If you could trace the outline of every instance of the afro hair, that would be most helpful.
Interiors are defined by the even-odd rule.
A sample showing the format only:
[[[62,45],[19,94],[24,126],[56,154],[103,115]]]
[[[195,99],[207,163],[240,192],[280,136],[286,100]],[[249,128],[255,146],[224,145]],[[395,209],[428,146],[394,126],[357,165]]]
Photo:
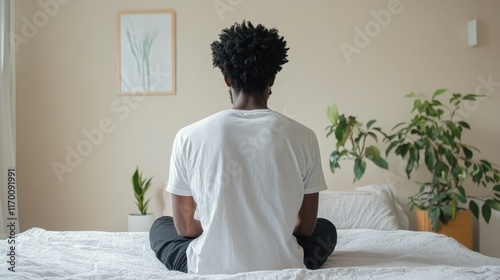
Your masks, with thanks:
[[[260,24],[254,26],[250,21],[244,21],[240,24],[236,23],[229,28],[223,29],[219,37],[220,41],[214,41],[211,45],[213,60],[213,66],[219,68],[236,92],[249,92],[256,91],[260,93],[264,91],[273,77],[282,69],[282,65],[288,62],[286,42],[283,37],[279,37],[277,29],[268,29]]]

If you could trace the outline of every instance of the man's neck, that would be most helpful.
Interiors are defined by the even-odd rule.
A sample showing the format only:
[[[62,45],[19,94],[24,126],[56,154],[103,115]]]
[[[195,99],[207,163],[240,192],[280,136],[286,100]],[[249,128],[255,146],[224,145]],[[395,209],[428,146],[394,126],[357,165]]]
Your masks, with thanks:
[[[249,110],[268,109],[267,102],[268,96],[267,96],[263,94],[249,94],[241,93],[237,95],[233,95],[233,109],[245,110]]]

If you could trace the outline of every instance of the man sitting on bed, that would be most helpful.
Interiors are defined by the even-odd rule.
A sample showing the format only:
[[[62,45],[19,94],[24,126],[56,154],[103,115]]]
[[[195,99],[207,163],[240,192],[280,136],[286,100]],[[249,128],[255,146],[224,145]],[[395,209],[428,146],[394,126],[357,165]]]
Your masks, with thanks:
[[[324,219],[317,219],[318,192],[326,189],[317,140],[313,131],[297,122],[268,108],[267,102],[277,74],[288,60],[286,42],[276,29],[270,29],[244,21],[222,31],[219,40],[211,44],[214,66],[220,68],[229,91],[232,109],[222,111],[181,129],[175,137],[171,157],[167,191],[172,193],[173,218],[165,216],[155,220],[150,232],[151,246],[157,257],[168,269],[201,274],[226,274],[262,270],[275,270],[291,268],[318,269],[333,251],[337,240],[336,229],[332,223]]]

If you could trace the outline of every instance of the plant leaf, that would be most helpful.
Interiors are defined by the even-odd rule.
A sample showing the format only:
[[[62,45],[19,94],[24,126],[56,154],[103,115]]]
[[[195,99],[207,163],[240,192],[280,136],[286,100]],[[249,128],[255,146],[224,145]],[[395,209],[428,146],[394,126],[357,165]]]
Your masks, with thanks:
[[[410,98],[414,97],[414,98],[418,97],[414,92],[410,92],[412,93],[405,95],[406,98]]]
[[[326,135],[326,137],[329,137],[335,130],[333,125],[329,126],[325,129],[329,130],[329,131]]]
[[[398,146],[395,151],[396,154],[402,156],[400,157],[405,158],[406,155],[411,146],[410,143],[406,143]]]
[[[334,173],[336,168],[340,168],[339,162],[340,156],[340,152],[338,151],[333,151],[330,156],[330,158],[329,160],[330,164],[331,172]]]
[[[438,100],[432,100],[432,101],[431,105],[434,106],[440,106],[443,104]]]
[[[469,95],[465,95],[463,98],[463,100],[476,101],[476,97],[478,97],[477,95],[471,94],[467,94]]]
[[[434,209],[429,209],[428,212],[429,217],[431,221],[431,225],[433,230],[437,232],[439,230],[440,226],[440,216],[441,212],[440,208],[436,208]]]
[[[485,205],[486,203],[489,207],[498,211],[500,211],[500,201],[497,201],[492,199],[488,199],[487,201],[486,199]]]
[[[380,150],[375,146],[372,145],[370,146],[365,149],[365,153],[363,153],[367,156],[373,156],[380,157]]]
[[[486,167],[485,169],[489,170],[490,168],[491,170],[492,166],[490,162],[485,160],[480,160],[480,163],[482,163],[482,165]]]
[[[136,194],[140,194],[141,193],[140,180],[141,180],[139,172],[138,167],[137,167],[133,175],[132,180],[133,187],[134,191]]]
[[[481,210],[484,220],[487,222],[485,223],[489,223],[491,216],[491,207],[486,203],[484,204],[483,205]]]
[[[367,123],[366,127],[367,125],[367,128],[369,128],[377,121],[375,120],[371,120]]]
[[[437,90],[436,90],[432,96],[432,100],[433,99],[446,92],[448,90],[444,88],[442,88]]]
[[[346,143],[344,142],[342,142],[346,133],[347,127],[347,123],[345,120],[341,120],[338,124],[338,125],[335,131],[335,135],[337,140],[337,147],[342,146]]]
[[[151,177],[146,181],[145,179],[145,183],[143,185],[143,193],[145,194],[146,192],[149,188],[151,184],[152,177]]]
[[[369,156],[368,158],[376,165],[379,167],[387,170],[388,168],[388,164],[386,160],[379,156]]]
[[[144,204],[141,210],[141,214],[144,215],[148,214],[147,213],[148,206],[149,200],[149,198]]]
[[[429,171],[432,172],[435,165],[435,158],[434,153],[432,149],[433,148],[429,148],[426,153],[425,156],[425,163]]]
[[[332,124],[336,124],[339,118],[338,108],[336,104],[331,104],[333,105],[328,106],[327,110],[327,114],[328,118]]]
[[[465,146],[462,146],[462,151],[463,149],[464,154],[466,157],[466,159],[471,159],[473,156],[473,152]]]
[[[458,124],[463,127],[470,130],[470,127],[468,123],[464,121],[459,121]]]
[[[367,135],[372,137],[376,142],[378,142],[378,138],[376,134],[372,132],[368,132]]]
[[[427,142],[423,140],[417,140],[416,142],[415,140],[415,145],[417,148],[418,149],[422,149],[426,147],[427,146]]]
[[[420,99],[416,99],[414,102],[412,112],[416,110],[417,110],[421,113],[423,111],[423,107],[424,107],[422,104]]]
[[[434,98],[446,92],[448,90],[446,89],[439,89],[437,90],[436,90],[432,97],[433,101],[434,99]]]
[[[366,163],[363,161],[361,157],[356,157],[354,167],[355,181],[360,179],[363,175],[366,169]]]
[[[415,162],[414,160],[410,158],[407,163],[405,170],[406,173],[408,178],[410,178],[412,170],[413,170]]]
[[[391,129],[393,130],[402,125],[407,124],[404,122],[402,122],[397,124]]]
[[[457,186],[457,188],[459,192],[458,198],[461,203],[465,203],[467,202],[465,189],[461,186]]]
[[[456,159],[454,155],[451,151],[447,150],[446,150],[444,154],[446,159],[451,167],[452,166],[453,166],[456,160]]]
[[[385,155],[386,153],[386,157],[388,156],[392,149],[400,143],[401,142],[396,141],[395,142],[391,142],[391,143],[386,150]]]
[[[448,122],[447,125],[451,132],[452,136],[457,138],[460,139],[461,139],[461,130],[452,122]]]
[[[476,218],[477,220],[479,217],[479,208],[477,204],[474,200],[470,200],[469,205],[469,209],[470,209],[472,213]]]

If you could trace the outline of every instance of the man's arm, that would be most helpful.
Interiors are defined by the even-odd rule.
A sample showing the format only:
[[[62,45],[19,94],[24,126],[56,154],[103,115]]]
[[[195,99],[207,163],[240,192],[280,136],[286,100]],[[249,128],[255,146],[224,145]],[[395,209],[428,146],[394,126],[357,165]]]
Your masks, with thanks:
[[[318,207],[319,193],[308,194],[304,195],[303,202],[298,214],[298,219],[293,234],[296,236],[311,236],[314,230],[316,222],[317,216]]]
[[[172,194],[172,198],[173,218],[175,227],[179,236],[189,238],[195,238],[201,235],[203,231],[199,220],[194,219],[194,214],[197,206],[192,196],[181,196]]]

